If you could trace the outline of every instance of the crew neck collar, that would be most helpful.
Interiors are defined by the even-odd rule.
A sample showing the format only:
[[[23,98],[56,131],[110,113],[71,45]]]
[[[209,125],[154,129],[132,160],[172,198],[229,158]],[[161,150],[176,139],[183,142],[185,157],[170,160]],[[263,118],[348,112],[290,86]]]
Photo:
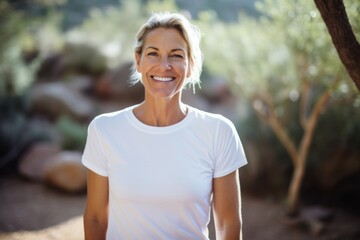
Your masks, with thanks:
[[[186,105],[187,109],[187,113],[185,117],[180,121],[177,123],[167,126],[154,126],[148,125],[140,121],[135,115],[133,111],[138,105],[134,105],[134,106],[128,108],[127,111],[127,115],[126,113],[129,122],[135,127],[142,131],[155,134],[162,134],[174,132],[179,130],[186,126],[191,120],[193,117],[193,108],[188,105]]]

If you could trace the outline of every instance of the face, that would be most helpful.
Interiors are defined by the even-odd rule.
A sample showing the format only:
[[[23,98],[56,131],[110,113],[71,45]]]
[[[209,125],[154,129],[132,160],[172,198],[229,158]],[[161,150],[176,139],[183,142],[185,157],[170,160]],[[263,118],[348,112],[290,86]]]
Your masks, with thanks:
[[[185,79],[190,76],[189,63],[187,54],[188,50],[187,44],[178,31],[174,29],[157,28],[148,33],[145,39],[141,55],[136,54],[137,70],[142,76],[142,82],[144,86],[146,95],[149,95],[154,98],[171,98],[175,96],[180,96],[181,91],[185,83]]]

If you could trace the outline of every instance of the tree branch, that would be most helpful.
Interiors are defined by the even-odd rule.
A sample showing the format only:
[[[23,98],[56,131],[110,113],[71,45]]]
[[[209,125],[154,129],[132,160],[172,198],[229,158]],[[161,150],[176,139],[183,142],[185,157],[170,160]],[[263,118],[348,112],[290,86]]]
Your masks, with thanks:
[[[315,3],[326,25],[335,47],[341,60],[347,71],[349,75],[352,79],[360,92],[360,45],[355,36],[350,24],[346,11],[345,7],[342,0],[314,0]]]
[[[301,93],[300,104],[300,123],[303,129],[305,130],[307,118],[307,113],[309,102],[309,93],[310,89],[309,84],[306,80],[303,80],[302,83]]]
[[[265,97],[258,97],[254,99],[261,101],[266,107],[266,111],[262,111],[262,110],[255,107],[255,110],[259,116],[266,120],[281,143],[285,148],[289,154],[293,163],[294,166],[297,166],[297,150],[294,142],[290,137],[286,129],[281,123],[275,113],[275,109],[271,100]]]

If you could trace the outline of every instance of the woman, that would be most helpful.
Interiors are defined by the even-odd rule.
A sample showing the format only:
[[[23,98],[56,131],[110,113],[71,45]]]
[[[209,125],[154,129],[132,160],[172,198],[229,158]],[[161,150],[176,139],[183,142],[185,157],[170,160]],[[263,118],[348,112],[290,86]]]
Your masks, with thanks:
[[[202,55],[199,47],[200,35],[199,30],[180,14],[168,13],[155,14],[143,25],[138,33],[135,54],[134,73],[132,77],[134,82],[141,81],[145,89],[145,100],[140,104],[118,111],[97,116],[89,125],[87,141],[83,156],[83,163],[88,169],[88,192],[87,203],[84,215],[85,237],[89,239],[208,239],[208,224],[212,205],[214,216],[217,239],[240,239],[241,232],[240,190],[237,169],[247,163],[240,140],[232,123],[222,116],[204,112],[184,104],[181,99],[181,93],[186,85],[199,83],[202,61]]]

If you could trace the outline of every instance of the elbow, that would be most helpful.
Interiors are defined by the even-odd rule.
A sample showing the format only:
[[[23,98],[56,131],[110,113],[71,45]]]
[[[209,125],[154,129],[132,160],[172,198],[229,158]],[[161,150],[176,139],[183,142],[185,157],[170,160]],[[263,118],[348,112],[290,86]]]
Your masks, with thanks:
[[[104,239],[106,238],[106,234],[108,223],[107,217],[103,217],[91,216],[84,214],[83,220],[84,226],[85,240],[100,239]]]
[[[94,216],[90,216],[86,214],[84,214],[83,220],[85,228],[88,225],[95,226],[99,227],[103,229],[105,228],[106,230],[108,222],[107,217],[103,216],[103,217]]]

